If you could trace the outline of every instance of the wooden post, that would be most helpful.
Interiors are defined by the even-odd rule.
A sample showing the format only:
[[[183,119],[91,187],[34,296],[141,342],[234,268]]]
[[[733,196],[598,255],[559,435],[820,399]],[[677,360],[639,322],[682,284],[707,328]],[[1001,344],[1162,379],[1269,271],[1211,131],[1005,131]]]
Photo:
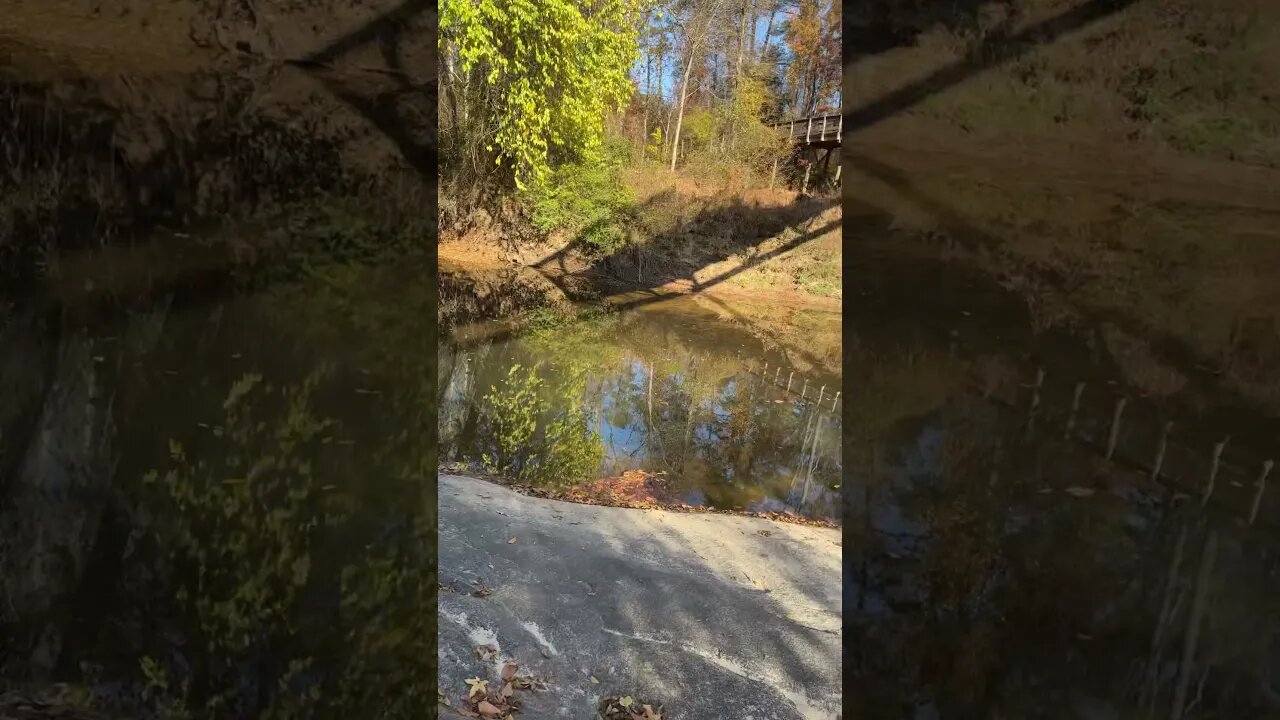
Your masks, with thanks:
[[[805,394],[807,389],[807,378],[806,378],[802,387],[801,395],[803,400],[805,398]]]
[[[1083,392],[1085,388],[1085,382],[1078,382],[1075,387],[1072,404],[1066,427],[1064,438],[1071,439],[1073,435]]]
[[[779,158],[775,157],[772,168],[770,183],[769,187],[771,191],[775,186],[777,171],[779,162]]]
[[[790,371],[792,372],[789,372],[788,381],[786,387],[786,391],[790,391],[789,390],[792,380],[794,373],[794,371]]]
[[[775,370],[775,381],[774,379],[775,384],[777,383],[779,374],[780,372],[780,366],[777,366]]]
[[[841,391],[837,391],[837,392],[833,398],[833,402],[832,411],[835,412],[836,408],[840,395],[841,395]]]
[[[1230,436],[1215,444],[1213,453],[1210,471],[1204,491],[1202,495],[1201,506],[1206,506],[1215,489],[1216,477],[1219,469],[1221,456],[1230,438]]]
[[[841,176],[842,167],[842,163],[838,163],[836,172],[834,178],[834,183],[839,184]]]
[[[805,168],[805,172],[802,184],[801,194],[806,194],[810,178],[810,175],[812,167],[811,163],[806,162]]]
[[[819,395],[817,399],[816,404],[820,404],[822,401],[825,389],[825,385],[821,386]]]
[[[1264,461],[1261,472],[1256,484],[1256,489],[1247,524],[1252,527],[1256,519],[1265,490],[1267,478],[1274,464],[1271,459]]]
[[[1165,454],[1167,449],[1168,437],[1174,425],[1173,421],[1167,421],[1164,426],[1153,463],[1151,475],[1151,480],[1158,480],[1163,465]]]
[[[1109,461],[1112,459],[1117,444],[1121,420],[1123,411],[1127,403],[1127,397],[1121,397],[1116,404],[1109,436],[1105,459]]]

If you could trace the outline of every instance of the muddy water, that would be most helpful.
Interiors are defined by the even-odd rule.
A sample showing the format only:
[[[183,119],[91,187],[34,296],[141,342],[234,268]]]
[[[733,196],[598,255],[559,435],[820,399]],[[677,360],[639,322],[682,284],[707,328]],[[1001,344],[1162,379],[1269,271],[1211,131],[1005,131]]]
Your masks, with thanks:
[[[496,325],[462,325],[441,345],[440,458],[517,477],[525,482],[553,487],[640,470],[663,475],[673,500],[691,505],[753,511],[779,511],[838,521],[842,462],[840,449],[842,400],[835,397],[840,385],[836,362],[816,366],[808,359],[816,354],[833,360],[839,357],[839,313],[797,310],[827,331],[831,347],[789,345],[775,341],[747,321],[725,319],[703,301],[680,297],[652,304],[609,311],[589,310],[570,320],[554,320],[512,332],[495,332]]]

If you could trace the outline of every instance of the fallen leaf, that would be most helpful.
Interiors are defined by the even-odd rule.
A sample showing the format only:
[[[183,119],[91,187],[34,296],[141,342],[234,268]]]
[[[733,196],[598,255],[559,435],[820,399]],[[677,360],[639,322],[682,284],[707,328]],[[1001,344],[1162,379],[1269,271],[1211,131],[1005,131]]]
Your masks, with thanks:
[[[633,702],[633,698],[630,696],[623,696],[618,699],[618,704],[625,708],[629,707]]]
[[[486,661],[492,660],[496,656],[497,648],[492,645],[481,645],[475,647],[475,653],[477,658]]]
[[[545,648],[541,648],[541,654],[542,654],[544,658],[550,658],[551,656],[549,650]]]
[[[464,681],[469,685],[468,697],[473,697],[478,693],[484,693],[487,689],[488,681],[478,678],[471,678]]]
[[[482,715],[489,716],[497,716],[502,712],[498,707],[487,701],[483,700],[477,704],[477,709]]]
[[[504,666],[501,672],[501,678],[503,682],[509,682],[515,675],[518,668],[518,664],[513,662],[507,662]]]
[[[589,676],[589,679],[592,684],[599,684],[599,680],[594,676],[592,675],[593,676]]]
[[[514,536],[507,541],[507,544],[514,544],[517,542],[517,538]]]
[[[512,683],[506,682],[503,686],[500,692],[500,697],[507,698],[511,697],[514,691]]]

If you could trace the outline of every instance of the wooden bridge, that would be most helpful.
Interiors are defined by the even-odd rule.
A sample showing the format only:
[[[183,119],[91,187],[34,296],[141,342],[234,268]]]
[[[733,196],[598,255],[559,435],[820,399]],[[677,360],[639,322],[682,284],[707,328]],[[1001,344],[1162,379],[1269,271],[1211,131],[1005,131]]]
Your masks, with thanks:
[[[773,121],[765,124],[781,131],[785,131],[789,140],[796,145],[815,148],[834,148],[840,146],[843,123],[843,114],[831,113],[795,119]]]
[[[811,174],[815,163],[819,164],[819,178],[827,178],[831,156],[836,149],[840,147],[843,127],[843,115],[836,113],[828,113],[809,117],[768,122],[766,125],[786,134],[788,140],[795,149],[796,156],[803,159],[808,154],[813,157],[802,161],[804,172],[801,188],[802,193],[808,193]],[[778,161],[775,159],[770,181],[770,188],[774,186],[777,177]],[[837,164],[834,180],[838,186],[841,167]],[[816,156],[820,150],[825,150],[820,159]]]

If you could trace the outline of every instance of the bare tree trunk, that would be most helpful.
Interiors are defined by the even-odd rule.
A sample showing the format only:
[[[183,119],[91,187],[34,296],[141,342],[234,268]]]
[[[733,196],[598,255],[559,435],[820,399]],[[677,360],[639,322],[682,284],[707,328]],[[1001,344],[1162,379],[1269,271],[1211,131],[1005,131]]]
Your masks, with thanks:
[[[679,143],[686,98],[688,94],[688,86],[695,55],[694,49],[691,48],[689,57],[684,73],[676,110],[676,122],[672,139],[672,152],[670,164],[670,170],[675,171],[677,159],[679,152]]]
[[[653,411],[653,363],[650,361],[649,366],[648,380],[647,387],[647,405],[648,421],[651,429],[653,426],[653,421],[652,417]]]
[[[766,27],[766,31],[761,48],[760,55],[763,59],[768,50],[770,41],[777,12],[777,7],[775,3],[770,9],[769,14],[769,19]]]
[[[446,106],[445,110],[450,120],[451,129],[456,132],[457,124],[457,113],[456,100],[451,97],[453,90],[453,59],[450,45],[446,43],[443,52],[444,68],[443,77],[440,81],[441,88],[440,93],[442,100]]]
[[[652,57],[646,45],[645,68],[645,95],[643,100],[644,106],[640,136],[640,157],[646,160],[649,131],[648,128],[649,116],[652,103],[651,81]]]
[[[1151,645],[1148,661],[1146,684],[1142,690],[1141,704],[1147,708],[1149,717],[1154,708],[1161,659],[1165,633],[1173,618],[1175,604],[1174,599],[1175,590],[1178,586],[1181,573],[1181,567],[1187,536],[1187,527],[1185,521],[1180,530],[1168,572],[1161,607]]]
[[[1183,649],[1179,669],[1179,678],[1175,688],[1173,704],[1170,716],[1172,720],[1181,720],[1186,704],[1189,683],[1191,678],[1200,631],[1207,604],[1216,556],[1218,539],[1217,530],[1211,530],[1203,551],[1197,577],[1195,594],[1184,639]]]

